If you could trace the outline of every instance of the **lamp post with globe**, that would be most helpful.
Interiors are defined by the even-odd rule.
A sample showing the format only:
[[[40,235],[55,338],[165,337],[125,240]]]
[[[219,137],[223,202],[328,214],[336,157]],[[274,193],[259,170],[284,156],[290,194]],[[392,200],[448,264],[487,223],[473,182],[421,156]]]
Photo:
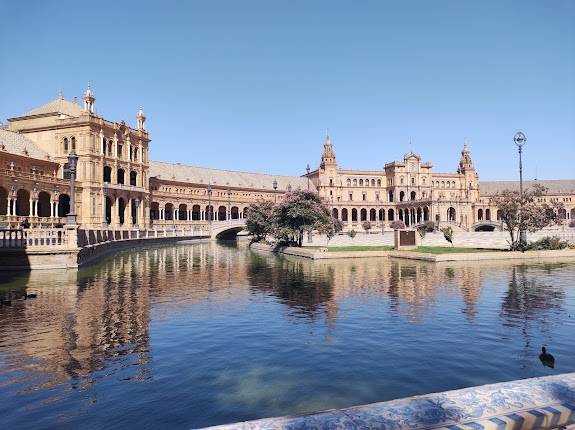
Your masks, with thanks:
[[[76,173],[78,158],[73,148],[72,151],[68,156],[68,169],[70,173],[70,209],[67,215],[67,224],[76,225],[75,201],[76,181]]]
[[[523,205],[523,190],[522,167],[522,148],[526,141],[525,135],[520,131],[515,134],[514,139],[513,139],[518,148],[519,156],[519,166],[520,188],[520,196],[519,219],[520,226],[519,233],[519,244],[522,249],[524,248],[527,242],[526,231],[523,225],[522,213]]]

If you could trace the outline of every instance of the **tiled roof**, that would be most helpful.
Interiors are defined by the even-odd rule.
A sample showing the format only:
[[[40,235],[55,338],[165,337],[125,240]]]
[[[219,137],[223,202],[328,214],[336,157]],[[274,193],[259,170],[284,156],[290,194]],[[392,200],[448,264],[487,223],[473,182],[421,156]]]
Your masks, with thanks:
[[[278,185],[277,189],[282,191],[287,189],[290,184],[293,190],[299,189],[307,189],[308,181],[306,177],[292,176],[285,176],[243,172],[191,166],[155,161],[150,161],[150,177],[156,177],[160,179],[194,183],[213,183],[211,185],[249,188],[266,189],[273,190],[273,181],[276,180]],[[310,181],[310,189],[315,190],[314,184]]]
[[[81,106],[74,102],[69,101],[62,98],[58,98],[30,111],[22,116],[29,116],[45,114],[52,113],[59,113],[64,114],[71,117],[76,117],[80,116],[84,112]]]
[[[34,143],[24,135],[16,132],[10,131],[4,128],[0,127],[0,152],[4,151],[21,156],[27,156],[38,159],[44,160],[48,160],[48,153],[41,149]]]
[[[575,180],[531,180],[523,182],[525,189],[535,184],[539,184],[548,189],[548,193],[571,193],[575,194]],[[488,195],[497,193],[506,190],[519,190],[519,181],[480,181],[479,185],[481,194],[485,194]]]

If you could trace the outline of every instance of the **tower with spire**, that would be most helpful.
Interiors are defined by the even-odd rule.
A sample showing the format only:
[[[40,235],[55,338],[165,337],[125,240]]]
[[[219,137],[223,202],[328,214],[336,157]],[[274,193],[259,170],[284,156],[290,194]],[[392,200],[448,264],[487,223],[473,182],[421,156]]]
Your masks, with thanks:
[[[329,134],[326,134],[325,141],[323,147],[323,152],[321,158],[320,169],[324,170],[329,167],[336,167],[337,165],[336,161],[336,157],[331,140]]]
[[[92,92],[91,87],[89,84],[86,90],[83,97],[84,105],[84,111],[89,113],[92,114],[94,113],[94,108],[95,98]]]
[[[143,111],[143,109],[141,106],[137,114],[137,129],[141,130],[145,130],[145,125],[146,117]]]
[[[474,166],[469,149],[466,142],[462,148],[459,164],[457,169],[457,173],[464,176],[466,195],[467,199],[475,200],[479,198],[479,177],[477,172]]]
[[[464,174],[468,171],[475,171],[471,157],[471,155],[466,142],[465,144],[464,142],[463,150],[462,148],[459,164],[457,171],[458,173],[462,173]]]

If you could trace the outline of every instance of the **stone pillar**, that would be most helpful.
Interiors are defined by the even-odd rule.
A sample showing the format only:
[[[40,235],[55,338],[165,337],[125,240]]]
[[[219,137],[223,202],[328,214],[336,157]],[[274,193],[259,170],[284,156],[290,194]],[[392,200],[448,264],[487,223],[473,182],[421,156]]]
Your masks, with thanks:
[[[12,200],[9,196],[7,199],[7,216],[11,216],[12,214]]]
[[[58,217],[59,215],[59,201],[55,201],[57,202],[53,202],[55,203],[55,207],[54,211],[55,217]]]
[[[33,213],[33,201],[31,197],[29,200],[29,217],[31,217]]]

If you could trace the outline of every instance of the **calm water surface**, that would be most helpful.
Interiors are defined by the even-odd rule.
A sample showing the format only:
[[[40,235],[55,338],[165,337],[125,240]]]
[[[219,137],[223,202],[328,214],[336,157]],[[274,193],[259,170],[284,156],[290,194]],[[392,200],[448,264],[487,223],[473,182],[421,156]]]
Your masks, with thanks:
[[[149,248],[118,255],[89,268],[66,272],[0,273],[0,295],[15,290],[37,293],[38,297],[0,308],[0,413],[3,429],[146,429],[167,428],[184,429],[257,418],[335,408],[519,378],[575,371],[575,264],[514,265],[498,263],[432,265],[427,263],[370,259],[315,262],[254,254],[244,245],[210,244]],[[547,345],[556,358],[556,369],[544,368],[537,358],[541,345]]]

